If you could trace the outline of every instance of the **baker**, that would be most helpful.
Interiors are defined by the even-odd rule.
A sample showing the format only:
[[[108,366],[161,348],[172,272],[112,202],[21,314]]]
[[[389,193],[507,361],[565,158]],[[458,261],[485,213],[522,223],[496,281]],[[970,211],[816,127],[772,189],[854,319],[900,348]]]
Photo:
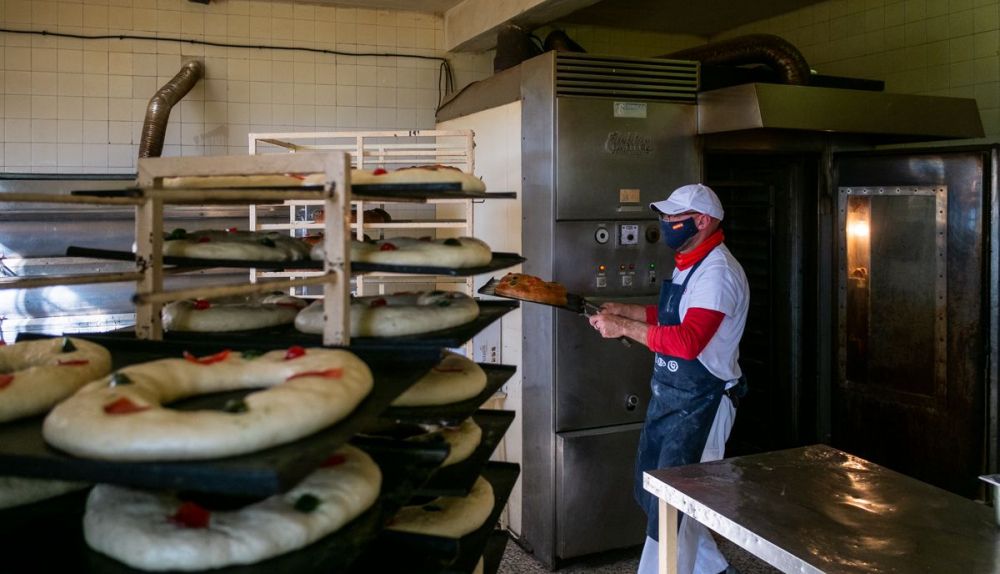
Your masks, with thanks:
[[[605,338],[629,337],[647,346],[655,355],[651,386],[652,394],[640,439],[635,469],[634,494],[647,516],[646,541],[639,567],[639,574],[657,572],[656,540],[658,536],[657,499],[642,488],[642,474],[649,470],[721,459],[735,416],[737,402],[747,389],[738,361],[739,345],[748,313],[749,289],[744,270],[725,245],[720,224],[725,212],[714,190],[700,183],[679,187],[665,200],[649,204],[659,216],[664,242],[676,253],[672,280],[663,282],[657,307],[610,302],[602,305],[600,313],[590,317],[590,323]],[[699,522],[682,519],[678,539],[678,573],[718,574],[729,567],[707,529]]]

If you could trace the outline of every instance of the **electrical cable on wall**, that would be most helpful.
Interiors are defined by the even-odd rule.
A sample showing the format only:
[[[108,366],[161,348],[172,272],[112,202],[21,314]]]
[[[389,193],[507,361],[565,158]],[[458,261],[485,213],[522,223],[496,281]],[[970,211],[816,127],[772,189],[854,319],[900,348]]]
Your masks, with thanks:
[[[454,80],[452,68],[448,59],[440,56],[429,56],[416,54],[364,52],[351,52],[329,49],[291,46],[275,46],[260,44],[244,44],[217,42],[205,40],[187,39],[176,37],[161,37],[127,34],[90,35],[58,32],[23,30],[0,28],[1,33],[58,37],[85,40],[107,40],[111,39],[177,42],[203,46],[268,50],[278,50],[307,52],[338,56],[361,57],[394,57],[436,61],[440,62],[438,82],[438,109],[440,107],[444,97],[454,91]]]

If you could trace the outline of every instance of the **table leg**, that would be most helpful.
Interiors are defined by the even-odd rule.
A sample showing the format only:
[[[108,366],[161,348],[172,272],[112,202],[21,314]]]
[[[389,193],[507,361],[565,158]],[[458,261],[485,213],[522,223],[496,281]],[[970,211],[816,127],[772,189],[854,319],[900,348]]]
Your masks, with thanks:
[[[677,508],[660,499],[659,503],[658,522],[659,522],[658,567],[659,574],[677,574],[678,564],[677,546],[678,518]]]

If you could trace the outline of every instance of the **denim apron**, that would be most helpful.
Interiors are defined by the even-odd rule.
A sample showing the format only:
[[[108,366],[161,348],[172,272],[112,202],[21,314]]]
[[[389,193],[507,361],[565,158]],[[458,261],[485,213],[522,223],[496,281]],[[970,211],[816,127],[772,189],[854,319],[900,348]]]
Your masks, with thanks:
[[[654,540],[658,539],[658,499],[642,487],[644,471],[699,462],[727,383],[710,373],[697,359],[689,360],[656,353],[651,384],[652,394],[640,438],[636,462],[634,491],[636,499],[647,515],[646,535]],[[681,285],[666,280],[662,283],[658,307],[658,324],[668,326],[680,324],[680,301],[689,280],[704,259],[693,266]]]

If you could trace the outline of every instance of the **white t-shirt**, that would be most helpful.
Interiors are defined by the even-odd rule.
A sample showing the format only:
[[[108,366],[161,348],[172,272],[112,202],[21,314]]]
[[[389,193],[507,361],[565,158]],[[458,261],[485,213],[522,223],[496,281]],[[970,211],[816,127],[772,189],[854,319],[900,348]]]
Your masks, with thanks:
[[[739,345],[745,326],[749,303],[749,287],[744,270],[724,244],[720,244],[706,255],[703,261],[689,281],[680,301],[680,318],[682,322],[689,308],[703,308],[722,312],[725,316],[717,331],[697,358],[713,375],[725,381],[732,381],[739,378],[742,373],[738,363]],[[673,284],[682,284],[692,268],[680,271],[675,268],[672,279]]]

